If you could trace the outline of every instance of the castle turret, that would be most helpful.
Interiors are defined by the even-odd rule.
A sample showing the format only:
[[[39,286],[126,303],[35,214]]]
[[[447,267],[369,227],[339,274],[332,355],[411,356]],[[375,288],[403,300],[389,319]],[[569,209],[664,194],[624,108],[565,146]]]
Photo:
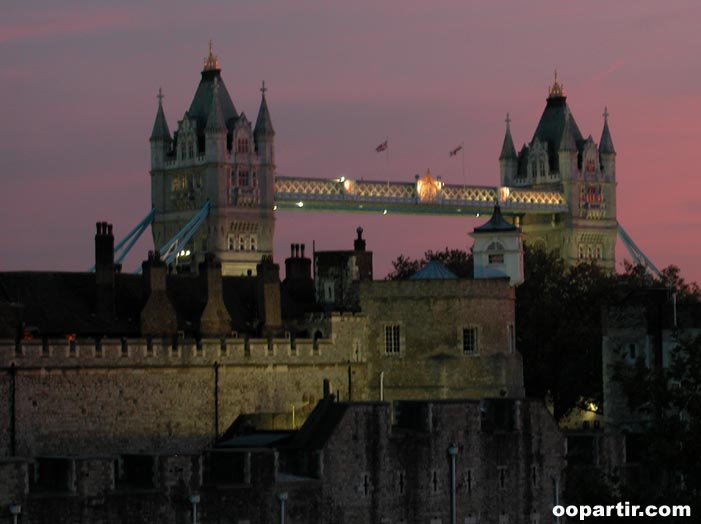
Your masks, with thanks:
[[[507,112],[505,123],[506,121],[506,130],[501,152],[499,157],[501,186],[508,186],[512,184],[514,179],[517,175],[518,159],[511,134],[510,129],[510,123],[511,119]]]
[[[474,262],[474,278],[501,278],[508,277],[511,285],[515,286],[521,284],[524,280],[522,236],[520,229],[505,220],[502,215],[498,202],[494,208],[493,214],[489,221],[481,226],[475,228],[470,235],[474,238],[473,252]]]
[[[600,161],[601,168],[604,176],[611,179],[615,179],[615,161],[616,153],[611,136],[608,124],[608,118],[609,114],[606,107],[603,114],[604,118],[604,125],[599,145]]]
[[[254,130],[254,138],[256,146],[261,163],[274,165],[274,140],[275,132],[272,125],[265,94],[267,90],[264,81],[261,88],[262,98]]]
[[[151,147],[151,163],[152,169],[161,169],[164,167],[165,157],[170,151],[172,144],[172,139],[162,105],[163,94],[160,88],[157,96],[158,100],[158,109],[150,139]]]

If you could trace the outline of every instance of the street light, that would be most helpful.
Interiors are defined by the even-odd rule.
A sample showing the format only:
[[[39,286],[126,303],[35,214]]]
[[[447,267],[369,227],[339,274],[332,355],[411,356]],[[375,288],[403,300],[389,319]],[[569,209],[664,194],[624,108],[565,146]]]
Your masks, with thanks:
[[[451,460],[451,514],[451,524],[456,524],[457,520],[456,513],[456,457],[458,453],[458,449],[455,443],[451,443],[451,444],[447,450]]]
[[[284,524],[285,520],[285,501],[287,500],[288,496],[287,492],[281,492],[277,494],[277,495],[280,505],[280,515],[279,522],[280,524]]]
[[[189,496],[189,501],[192,505],[192,524],[197,524],[197,506],[200,502],[200,496],[197,494],[193,494]]]
[[[20,504],[11,504],[9,507],[9,511],[10,513],[13,517],[13,524],[17,524],[18,520],[18,517],[21,513],[21,509],[22,509]]]

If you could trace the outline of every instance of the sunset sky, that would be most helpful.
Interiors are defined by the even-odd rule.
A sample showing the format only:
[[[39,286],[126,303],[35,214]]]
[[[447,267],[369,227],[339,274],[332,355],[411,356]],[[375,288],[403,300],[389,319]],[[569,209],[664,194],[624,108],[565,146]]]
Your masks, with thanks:
[[[701,5],[697,1],[483,2],[273,1],[169,2],[92,2],[42,0],[3,5],[0,26],[0,244],[0,270],[86,270],[93,262],[94,222],[104,220],[114,223],[117,238],[132,228],[150,209],[149,138],[157,106],[156,92],[162,86],[166,117],[172,131],[192,100],[210,37],[236,108],[254,120],[258,110],[261,80],[265,80],[276,140],[277,172],[285,175],[410,181],[428,168],[449,183],[499,185],[498,159],[508,111],[516,149],[532,138],[556,67],[567,92],[569,105],[584,136],[600,139],[605,105],[617,154],[618,221],[659,268],[676,263],[687,280],[701,281],[701,183],[698,172],[701,111]],[[435,217],[350,215],[280,212],[276,224],[276,261],[283,262],[291,242],[315,244],[317,249],[350,249],[357,225],[364,226],[369,249],[375,252],[375,278],[384,278],[397,254],[418,256],[428,249],[466,248],[472,243],[467,233],[482,220]],[[124,269],[132,271],[152,248],[150,234],[136,246]],[[449,158],[449,150],[465,142],[465,176],[461,157]],[[373,149],[389,136],[389,159]],[[627,255],[618,242],[618,264]]]

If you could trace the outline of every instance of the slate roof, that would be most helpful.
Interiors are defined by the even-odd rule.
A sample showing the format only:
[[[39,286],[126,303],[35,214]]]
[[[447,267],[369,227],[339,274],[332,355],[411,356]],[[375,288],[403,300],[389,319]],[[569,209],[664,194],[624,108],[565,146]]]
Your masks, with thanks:
[[[550,166],[551,170],[558,171],[557,160],[557,152],[561,150],[561,144],[564,137],[566,150],[570,150],[573,143],[575,148],[579,148],[583,142],[583,137],[567,105],[565,96],[550,96],[547,100],[546,106],[544,110],[534,134],[533,139],[537,138],[542,142],[547,142],[549,155]]]
[[[430,260],[423,268],[409,278],[411,280],[429,280],[452,279],[457,279],[458,277],[441,263],[436,260]]]
[[[198,132],[202,132],[206,126],[214,94],[214,80],[217,79],[217,97],[222,113],[223,119],[229,131],[231,131],[238,116],[237,112],[223,80],[219,69],[205,70],[201,72],[201,79],[188,111],[189,118],[196,119]]]
[[[272,124],[266,100],[265,93],[263,92],[261,103],[256,122],[254,132],[255,135],[263,135],[270,136],[275,134]]]
[[[486,233],[501,232],[518,231],[518,228],[504,219],[498,204],[495,204],[494,211],[489,221],[481,226],[475,227],[473,231],[476,233]]]
[[[161,101],[159,100],[158,108],[150,140],[165,139],[163,140],[169,141],[171,140],[171,136],[165,116],[163,110]]]
[[[599,145],[599,152],[601,153],[608,154],[615,153],[615,150],[608,125],[607,119],[606,118],[604,125]]]
[[[517,159],[517,155],[511,134],[509,126],[507,126],[501,152],[498,160],[511,159]]]

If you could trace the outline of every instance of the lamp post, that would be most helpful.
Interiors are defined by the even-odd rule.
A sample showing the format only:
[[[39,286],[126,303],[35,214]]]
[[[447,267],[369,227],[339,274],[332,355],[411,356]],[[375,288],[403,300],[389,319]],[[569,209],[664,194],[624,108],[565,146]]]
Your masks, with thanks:
[[[451,517],[450,524],[456,524],[457,520],[456,513],[456,457],[458,453],[458,449],[455,443],[452,443],[447,450],[451,460],[451,491],[450,495],[451,503],[451,509],[450,513]]]
[[[200,502],[200,496],[197,494],[193,494],[189,496],[189,501],[192,505],[192,524],[197,524],[197,506]]]
[[[287,492],[281,492],[276,495],[279,501],[280,514],[279,521],[280,524],[284,524],[285,520],[285,501],[287,500],[288,496]]]
[[[21,513],[21,509],[22,509],[20,504],[11,504],[9,507],[9,511],[13,518],[13,524],[17,524],[18,520],[18,517]]]

